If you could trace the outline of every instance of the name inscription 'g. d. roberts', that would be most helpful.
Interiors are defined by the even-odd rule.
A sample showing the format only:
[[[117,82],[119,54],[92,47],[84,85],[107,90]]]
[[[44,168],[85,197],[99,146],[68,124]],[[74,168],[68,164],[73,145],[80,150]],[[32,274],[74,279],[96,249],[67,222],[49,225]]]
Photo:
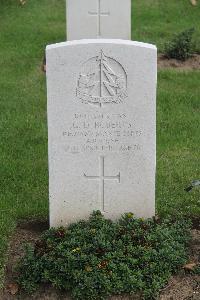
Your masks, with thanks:
[[[104,53],[102,49],[97,57],[93,57],[85,62],[82,66],[81,72],[80,72],[77,85],[77,96],[83,103],[101,107],[107,104],[115,104],[122,103],[127,96],[127,75],[122,65],[117,61],[113,58],[108,57]]]

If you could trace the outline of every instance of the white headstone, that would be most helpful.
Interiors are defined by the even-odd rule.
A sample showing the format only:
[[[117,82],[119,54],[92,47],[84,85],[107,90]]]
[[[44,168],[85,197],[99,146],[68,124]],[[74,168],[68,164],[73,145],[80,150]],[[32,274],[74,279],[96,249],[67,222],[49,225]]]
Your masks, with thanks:
[[[129,41],[99,39],[68,42],[47,46],[48,124],[50,208],[50,222],[51,226],[65,225],[76,220],[87,218],[93,210],[101,210],[105,217],[115,219],[125,212],[132,212],[139,217],[149,217],[155,214],[155,176],[156,154],[156,101],[157,51],[155,46],[148,44]]]
[[[67,40],[75,40],[87,38],[91,39],[94,38],[103,38],[126,39],[131,39],[131,0],[67,0]]]

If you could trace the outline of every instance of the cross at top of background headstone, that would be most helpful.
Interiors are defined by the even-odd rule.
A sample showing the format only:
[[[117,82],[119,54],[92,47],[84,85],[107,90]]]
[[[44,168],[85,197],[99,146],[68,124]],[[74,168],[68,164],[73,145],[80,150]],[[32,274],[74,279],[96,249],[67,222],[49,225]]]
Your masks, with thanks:
[[[106,38],[127,39],[131,39],[131,0],[67,0],[67,39],[71,40],[95,38]]]
[[[98,1],[97,5],[98,3],[98,8],[96,12],[92,11],[88,11],[88,14],[91,16],[97,17],[97,37],[101,37],[102,33],[101,32],[101,17],[109,16],[110,14],[109,10],[108,12],[103,12],[101,8],[101,4],[102,4],[101,0],[96,0]]]

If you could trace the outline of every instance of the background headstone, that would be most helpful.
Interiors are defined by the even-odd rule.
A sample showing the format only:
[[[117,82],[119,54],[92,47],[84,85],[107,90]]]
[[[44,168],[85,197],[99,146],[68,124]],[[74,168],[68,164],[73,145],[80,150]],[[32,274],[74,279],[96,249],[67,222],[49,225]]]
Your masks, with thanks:
[[[47,68],[49,155],[50,218],[51,226],[65,225],[79,219],[87,218],[93,210],[101,210],[105,217],[114,219],[119,217],[122,213],[132,211],[137,217],[151,217],[155,212],[155,177],[156,155],[156,97],[157,51],[155,46],[147,44],[129,41],[100,39],[68,42],[47,46]]]
[[[67,40],[71,40],[99,38],[131,39],[131,0],[67,0]]]

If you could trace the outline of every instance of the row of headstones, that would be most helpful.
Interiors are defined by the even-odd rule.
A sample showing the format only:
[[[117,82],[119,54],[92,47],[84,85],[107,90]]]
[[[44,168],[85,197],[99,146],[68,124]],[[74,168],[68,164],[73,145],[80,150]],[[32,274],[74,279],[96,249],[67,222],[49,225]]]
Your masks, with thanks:
[[[155,177],[156,155],[156,88],[157,66],[157,51],[155,46],[148,44],[130,41],[131,15],[131,0],[67,0],[67,34],[70,41],[48,46],[46,51],[47,61],[48,130],[49,174],[50,226],[66,225],[74,221],[87,218],[93,210],[99,210],[107,217],[115,219],[125,212],[132,212],[139,217],[151,217],[155,212]]]

